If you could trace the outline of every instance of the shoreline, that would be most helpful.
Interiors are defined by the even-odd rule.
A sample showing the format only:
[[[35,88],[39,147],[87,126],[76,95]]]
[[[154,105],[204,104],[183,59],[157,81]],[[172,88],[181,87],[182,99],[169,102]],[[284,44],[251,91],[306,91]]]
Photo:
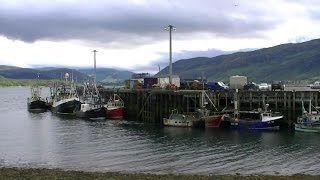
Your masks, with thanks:
[[[68,170],[56,169],[34,168],[28,168],[6,167],[0,167],[0,175],[1,179],[44,179],[48,180],[53,179],[62,179],[66,180],[71,179],[93,179],[98,180],[102,179],[123,180],[131,179],[148,180],[155,180],[176,179],[191,180],[195,179],[208,180],[212,179],[231,180],[245,179],[246,180],[264,180],[268,179],[293,180],[308,179],[306,180],[320,179],[320,175],[315,176],[311,175],[307,175],[299,174],[290,176],[278,175],[280,176],[272,175],[253,175],[249,176],[235,175],[186,175],[182,174],[178,175],[171,174],[161,175],[151,174],[137,173],[133,173],[107,172],[91,172]]]

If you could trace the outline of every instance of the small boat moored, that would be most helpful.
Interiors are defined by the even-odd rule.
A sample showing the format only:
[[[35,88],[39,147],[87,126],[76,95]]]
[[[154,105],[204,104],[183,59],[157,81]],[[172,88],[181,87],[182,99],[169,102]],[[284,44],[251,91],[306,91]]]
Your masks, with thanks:
[[[168,126],[183,127],[205,127],[205,121],[196,113],[179,113],[177,109],[173,109],[175,110],[172,110],[170,115],[169,118],[163,118],[163,122],[162,120],[164,126]]]
[[[51,89],[52,102],[51,111],[56,114],[61,115],[75,115],[76,111],[79,111],[81,105],[80,100],[76,91],[75,84],[74,86],[73,80],[69,83],[67,79],[69,78],[69,74],[67,72],[65,75],[66,82],[61,84],[57,84],[55,83],[53,87]]]
[[[104,105],[102,101],[102,99],[98,89],[97,90],[96,81],[96,50],[94,50],[94,72],[93,83],[87,82],[89,83],[85,83],[83,93],[83,95],[81,99],[81,105],[80,110],[76,112],[76,116],[82,118],[91,119],[89,120],[105,119],[106,117],[106,113]]]
[[[310,99],[309,106],[309,112],[306,111],[302,100],[302,115],[297,118],[297,123],[295,123],[295,131],[306,132],[320,132],[320,112],[319,108],[313,107]],[[315,110],[316,111],[312,111],[312,106]]]
[[[237,111],[237,109],[235,109],[233,116],[228,118],[230,122],[230,128],[235,129],[243,129],[264,130],[279,130],[281,126],[283,119],[283,115],[277,112],[275,113],[270,110],[267,110],[267,109],[269,105],[265,103],[265,108],[263,111],[260,107],[258,110],[246,111]]]
[[[190,115],[182,114],[178,113],[178,111],[179,110],[176,109],[172,110],[171,115],[170,114],[169,118],[163,118],[163,125],[166,126],[184,127],[193,127],[195,123],[195,121],[199,121],[199,118],[197,118],[193,115],[189,114]]]
[[[96,87],[97,86],[92,86],[93,90],[84,90],[85,93],[84,94],[81,99],[81,105],[80,110],[76,112],[76,116],[80,118],[84,118],[93,120],[94,119],[105,119],[106,117],[106,110],[103,103],[100,95]]]
[[[120,96],[115,93],[109,98],[108,103],[103,106],[106,108],[106,116],[108,119],[112,119],[121,120],[124,118],[125,113],[125,109],[124,102],[120,97]]]
[[[50,107],[50,106],[47,100],[42,97],[41,96],[41,86],[40,88],[38,83],[39,79],[39,72],[38,75],[37,82],[33,85],[30,87],[31,93],[31,97],[27,99],[27,108],[29,112],[43,112],[47,111]]]

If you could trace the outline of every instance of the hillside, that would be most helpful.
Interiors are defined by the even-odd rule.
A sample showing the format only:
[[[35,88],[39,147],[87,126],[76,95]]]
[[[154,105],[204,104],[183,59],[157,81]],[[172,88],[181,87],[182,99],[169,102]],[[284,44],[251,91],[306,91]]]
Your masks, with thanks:
[[[4,65],[0,66],[0,76],[11,79],[36,79],[38,75],[37,75],[39,72],[39,79],[46,80],[57,79],[61,79],[64,75],[66,73],[73,74],[75,81],[76,79],[80,82],[87,80],[89,78],[87,75],[72,69],[64,68],[59,68],[46,71],[47,70],[41,70],[28,68],[24,68],[9,66],[2,66]]]
[[[134,72],[118,70],[109,68],[97,68],[96,72],[97,80],[97,81],[105,83],[116,82],[122,82],[127,79],[130,79],[133,73]],[[88,75],[92,75],[93,73],[93,69],[91,68],[88,68],[84,69],[78,69],[78,71]]]
[[[44,80],[61,79],[63,78],[65,73],[73,74],[73,79],[78,82],[83,82],[88,80],[93,73],[93,68],[81,69],[76,70],[68,68],[61,68],[47,67],[34,69],[28,68],[20,68],[20,67],[0,65],[0,76],[11,79],[36,79],[38,73],[40,73],[39,78]],[[124,71],[107,68],[97,68],[96,74],[98,82],[107,83],[122,82],[126,79],[130,79],[133,73],[129,71]]]
[[[193,78],[201,76],[203,74],[208,80],[215,81],[223,80],[224,81],[228,81],[229,77],[233,75],[242,75],[247,76],[250,81],[263,82],[269,82],[273,80],[315,80],[320,79],[320,40],[316,39],[307,42],[292,44],[293,43],[280,45],[274,47],[266,48],[248,52],[239,52],[227,55],[223,55],[211,58],[205,57],[200,57],[180,60],[174,63],[173,64],[173,74],[176,74],[183,78]],[[167,74],[169,68],[167,67],[157,74]]]

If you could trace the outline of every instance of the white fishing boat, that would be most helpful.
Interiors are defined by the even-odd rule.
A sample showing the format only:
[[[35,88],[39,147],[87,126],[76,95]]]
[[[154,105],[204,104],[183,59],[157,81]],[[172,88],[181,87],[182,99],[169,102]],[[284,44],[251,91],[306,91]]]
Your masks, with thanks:
[[[76,111],[79,111],[81,103],[77,93],[76,90],[73,80],[70,82],[68,81],[69,75],[70,74],[66,73],[65,76],[66,81],[63,83],[55,83],[51,89],[52,99],[52,105],[51,109],[53,113],[57,114],[68,115],[75,115]]]
[[[310,98],[309,105],[309,112],[305,110],[304,105],[302,100],[302,115],[297,118],[297,123],[295,123],[295,129],[296,131],[307,132],[320,132],[320,112],[319,108],[313,106]],[[311,110],[314,109],[314,111]]]
[[[191,114],[187,114],[189,115],[179,113],[178,110],[174,109],[171,113],[169,117],[170,118],[163,118],[163,125],[166,126],[184,127],[191,127],[193,126],[195,121],[199,120],[200,119],[195,117],[197,116]]]

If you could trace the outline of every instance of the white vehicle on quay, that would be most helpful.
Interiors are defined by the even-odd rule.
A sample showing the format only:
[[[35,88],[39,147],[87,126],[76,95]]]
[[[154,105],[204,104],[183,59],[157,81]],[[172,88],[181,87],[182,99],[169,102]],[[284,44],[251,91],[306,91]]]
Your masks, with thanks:
[[[310,86],[311,89],[320,89],[320,82],[318,81],[317,81],[312,84]]]
[[[269,90],[269,85],[266,83],[263,83],[259,84],[259,90]]]

